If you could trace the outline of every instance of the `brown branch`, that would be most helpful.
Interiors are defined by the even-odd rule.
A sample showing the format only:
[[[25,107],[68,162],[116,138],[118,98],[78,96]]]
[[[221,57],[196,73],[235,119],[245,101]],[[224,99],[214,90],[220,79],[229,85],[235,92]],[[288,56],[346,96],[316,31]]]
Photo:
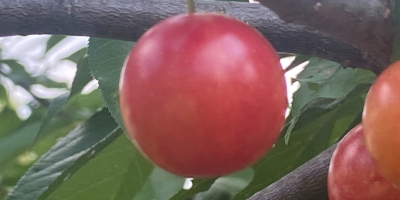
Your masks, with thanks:
[[[287,22],[299,24],[314,28],[321,31],[338,38],[347,43],[352,44],[363,51],[364,55],[375,58],[381,65],[386,67],[390,62],[390,58],[395,31],[395,24],[393,15],[394,5],[393,0],[302,0],[259,0],[259,2],[271,9],[279,15],[279,17]],[[372,71],[379,72],[385,68],[372,68]]]
[[[39,34],[55,34],[88,36],[135,41],[150,27],[161,20],[173,15],[187,12],[187,7],[184,0],[138,0],[134,1],[118,0],[22,0],[16,1],[0,0],[0,36]],[[334,61],[349,67],[372,69],[377,72],[383,67],[382,61],[348,44],[314,30],[299,25],[287,24],[278,18],[276,14],[261,5],[237,2],[206,1],[198,0],[196,3],[197,11],[223,12],[247,22],[262,32],[271,42],[278,51],[319,57]]]

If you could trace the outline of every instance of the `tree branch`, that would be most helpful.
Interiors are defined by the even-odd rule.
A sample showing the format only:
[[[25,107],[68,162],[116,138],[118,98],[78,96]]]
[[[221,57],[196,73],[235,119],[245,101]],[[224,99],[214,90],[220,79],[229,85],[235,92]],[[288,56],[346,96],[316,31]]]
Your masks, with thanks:
[[[304,0],[259,0],[259,2],[276,12],[280,18],[288,22],[292,22],[314,28],[321,31],[338,38],[347,43],[352,44],[356,47],[362,50],[365,55],[376,58],[384,68],[378,69],[373,68],[373,71],[380,72],[390,63],[390,59],[395,31],[395,23],[393,15],[394,7],[394,0]]]
[[[55,34],[89,36],[135,41],[147,30],[156,23],[167,17],[186,12],[187,8],[184,0],[138,0],[134,1],[118,0],[98,0],[94,1],[84,0],[20,0],[16,1],[0,0],[0,36],[39,34]],[[354,47],[339,40],[303,26],[291,24],[287,24],[281,20],[270,10],[258,4],[254,4],[235,2],[220,2],[197,0],[197,11],[223,12],[245,21],[256,28],[269,39],[277,51],[314,56],[338,62],[344,66],[368,69],[378,72],[385,66],[379,58],[369,55]]]

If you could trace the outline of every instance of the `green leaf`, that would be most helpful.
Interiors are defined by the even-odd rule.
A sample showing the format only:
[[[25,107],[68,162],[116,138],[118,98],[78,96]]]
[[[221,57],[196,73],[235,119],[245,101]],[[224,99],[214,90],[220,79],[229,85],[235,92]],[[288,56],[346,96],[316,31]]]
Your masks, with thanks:
[[[49,125],[52,119],[56,116],[67,101],[77,94],[79,94],[82,90],[85,85],[92,80],[92,78],[89,71],[88,65],[88,61],[87,57],[85,58],[84,58],[78,63],[77,70],[74,80],[72,85],[71,92],[62,94],[54,99],[53,100],[50,104],[48,108],[48,111],[38,132],[36,137],[37,139],[41,138],[43,133],[44,133],[45,128]]]
[[[217,179],[196,179],[192,180],[192,187],[188,190],[183,189],[180,191],[169,200],[180,200],[185,199],[189,197],[191,197],[197,194],[208,190],[212,185],[215,181]]]
[[[253,167],[255,174],[254,178],[247,188],[246,188],[233,198],[239,200],[250,198],[249,197],[282,177],[302,164],[320,153],[334,143],[351,128],[353,124],[361,122],[360,116],[362,112],[365,96],[369,87],[361,87],[356,89],[342,102],[328,112],[320,112],[321,108],[311,108],[305,111],[299,118],[298,123],[293,130],[291,136],[291,141],[287,146],[284,137],[279,138],[272,149],[258,162]],[[314,117],[317,112],[319,117]]]
[[[5,89],[4,85],[0,84],[0,112],[2,108],[2,107],[6,105],[8,102],[8,92],[6,88]]]
[[[99,88],[101,89],[102,95],[106,105],[109,109],[112,115],[120,126],[123,127],[123,123],[121,115],[119,108],[118,97],[118,89],[120,76],[121,72],[125,59],[132,47],[133,43],[129,42],[122,41],[97,38],[90,38],[89,43],[88,53],[89,57],[89,64],[92,74],[99,82]]]
[[[67,57],[62,59],[63,60],[69,60],[75,63],[78,63],[87,53],[87,48],[85,48],[87,47],[83,48],[79,50]]]
[[[77,94],[81,93],[82,89],[93,79],[90,73],[88,58],[89,57],[84,57],[78,62],[77,67],[77,71],[75,76],[73,82],[69,99]]]
[[[8,200],[28,200],[45,199],[50,193],[54,191],[70,176],[95,156],[105,147],[113,141],[120,135],[121,131],[116,130],[117,125],[107,110],[103,110],[81,125],[71,132],[66,137],[62,139],[45,154],[40,159],[37,163],[34,164],[20,180],[14,189],[9,195]]]
[[[102,99],[101,98],[100,91],[96,89],[97,90],[95,90],[88,94],[82,94],[76,95],[73,97],[63,106],[62,111],[67,114],[75,120],[85,120],[87,119],[97,112],[100,108],[104,107],[104,103]]]
[[[359,69],[357,71],[357,84],[365,84],[372,85],[376,78],[376,74],[371,71],[367,70]]]
[[[340,111],[337,113],[341,116],[335,121],[335,125],[332,131],[330,139],[329,144],[332,144],[340,140],[344,135],[346,133],[352,128],[356,125],[361,122],[361,117],[365,99],[368,92],[371,86],[370,84],[364,84],[360,85],[354,90],[348,96],[345,103],[340,105]],[[359,112],[355,112],[355,110],[360,110]]]
[[[57,97],[50,103],[46,116],[45,116],[41,125],[40,128],[36,134],[36,138],[35,141],[39,140],[42,136],[43,138],[43,134],[46,128],[54,118],[59,112],[62,107],[67,101],[70,95],[68,94],[70,93],[65,93]]]
[[[175,195],[178,191],[182,190],[185,180],[185,178],[171,174],[157,167],[155,167],[149,178],[142,188],[135,196],[132,200],[157,199],[155,200],[168,200]]]
[[[115,141],[110,144],[95,157],[78,170],[74,175],[65,177],[62,185],[48,197],[45,200],[130,200],[143,186],[148,179],[153,169],[151,164],[141,156],[140,152],[135,149],[132,143],[125,135],[121,134]]]
[[[254,176],[254,170],[250,168],[248,168],[243,170],[227,176],[219,178],[213,183],[211,187],[207,192],[203,192],[196,195],[195,194],[194,200],[228,200],[232,199],[235,195],[245,188],[250,183]]]
[[[39,157],[45,153],[62,137],[63,137],[74,128],[76,127],[76,123],[60,115],[53,121],[47,130],[50,134],[46,134],[47,136],[35,143],[35,145],[27,151],[33,141],[33,137],[38,129],[41,121],[36,121],[37,124],[36,130],[29,130],[28,126],[24,135],[22,133],[20,138],[14,138],[19,144],[24,143],[23,147],[15,149],[17,145],[9,145],[9,149],[2,151],[3,152],[13,153],[5,162],[0,164],[2,179],[1,185],[7,188],[11,188],[15,186],[20,178],[22,177],[29,168],[37,159]],[[22,128],[34,122],[36,122],[32,120],[42,120],[42,118],[35,117],[31,117],[19,126]],[[10,133],[7,137],[13,138],[17,133],[16,131]],[[11,142],[6,142],[7,144]],[[16,151],[12,150],[16,149]]]
[[[40,122],[32,122],[34,123],[27,124],[9,134],[8,134],[0,139],[0,170],[3,170],[5,166],[6,168],[6,163],[13,159],[20,154],[27,150],[34,139],[35,137],[35,132],[39,129],[40,125]]]
[[[46,47],[46,51],[45,51],[46,53],[50,50],[60,42],[66,38],[68,36],[60,35],[51,35],[47,42]]]
[[[299,116],[294,116],[289,123],[290,124],[286,132],[285,137],[285,144],[288,144],[291,133],[293,130],[296,124],[299,119]]]
[[[297,79],[300,83],[300,88],[294,93],[291,113],[293,118],[289,128],[286,133],[285,140],[288,141],[292,130],[300,115],[306,110],[312,107],[319,107],[325,109],[330,109],[342,101],[359,85],[372,83],[375,77],[372,73],[361,69],[342,68],[339,64],[317,58],[312,58],[304,71],[297,76]]]
[[[15,110],[11,109],[10,107],[6,106],[0,113],[0,122],[1,120],[0,127],[0,139],[6,134],[18,127],[18,125],[22,122],[20,118],[18,116]],[[1,167],[1,163],[0,165]]]

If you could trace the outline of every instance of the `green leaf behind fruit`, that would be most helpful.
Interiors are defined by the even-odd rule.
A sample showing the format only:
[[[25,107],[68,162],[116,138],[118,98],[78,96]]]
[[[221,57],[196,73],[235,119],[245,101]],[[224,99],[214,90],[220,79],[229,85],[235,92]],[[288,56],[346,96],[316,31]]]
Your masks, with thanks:
[[[92,74],[99,82],[99,87],[101,91],[103,99],[106,105],[120,127],[124,127],[121,114],[119,109],[118,96],[118,89],[120,76],[121,72],[125,59],[129,52],[132,47],[133,43],[124,41],[104,39],[98,38],[90,38],[89,43],[88,53],[89,57],[89,66]]]
[[[96,155],[105,147],[120,135],[121,131],[115,131],[118,126],[105,108],[83,124],[79,126],[71,132],[50,149],[47,153],[42,156],[39,161],[32,166],[20,180],[8,197],[7,200],[29,200],[44,199],[61,185],[65,179],[77,171],[80,167],[84,165]]]

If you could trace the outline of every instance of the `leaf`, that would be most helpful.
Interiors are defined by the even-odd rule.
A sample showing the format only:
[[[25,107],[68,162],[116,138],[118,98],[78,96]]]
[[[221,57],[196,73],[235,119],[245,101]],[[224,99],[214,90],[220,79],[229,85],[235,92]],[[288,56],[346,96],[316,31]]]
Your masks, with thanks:
[[[96,155],[105,147],[113,141],[120,135],[121,131],[116,130],[117,126],[112,117],[110,116],[108,111],[104,109],[100,112],[68,134],[65,138],[62,139],[55,145],[35,163],[19,181],[12,192],[8,195],[8,200],[30,200],[43,199],[60,186],[66,178],[67,178],[77,171],[80,167],[84,165]]]
[[[372,85],[376,78],[376,74],[371,71],[367,70],[358,69],[357,72],[357,81],[355,81],[359,84],[365,84]]]
[[[46,53],[50,50],[60,42],[66,38],[68,36],[60,35],[51,35],[46,44],[46,51],[45,51]]]
[[[18,125],[22,122],[20,118],[18,116],[15,110],[12,109],[7,106],[0,112],[0,138],[7,134],[11,131],[18,127]],[[0,165],[1,167],[1,162]],[[1,151],[0,153],[1,155]]]
[[[76,95],[73,97],[63,106],[62,111],[71,117],[76,120],[85,120],[87,119],[97,112],[100,108],[104,107],[104,103],[102,99],[101,98],[100,91],[96,89],[97,90],[95,90],[88,94],[80,94]]]
[[[232,199],[235,195],[246,187],[250,183],[253,178],[254,174],[254,170],[250,168],[248,168],[230,175],[219,178],[213,183],[211,187],[207,192],[203,192],[196,195],[195,194],[194,200],[228,200]]]
[[[51,121],[58,113],[61,108],[67,101],[70,95],[68,94],[70,93],[65,93],[57,97],[50,103],[46,116],[45,116],[41,125],[40,128],[36,134],[36,138],[34,142],[40,139],[43,135],[45,128],[49,125]]]
[[[62,59],[63,60],[69,60],[75,63],[78,63],[87,53],[87,48],[85,48],[87,47],[83,48],[79,50],[67,57]]]
[[[132,200],[157,199],[155,200],[168,200],[175,195],[178,191],[182,190],[185,180],[185,178],[171,174],[157,167],[155,167],[149,178],[142,188],[135,196]]]
[[[341,139],[344,135],[343,133],[347,133],[350,129],[346,127],[348,127],[352,128],[361,122],[362,111],[363,109],[365,99],[371,85],[367,84],[363,85],[359,85],[347,98],[349,102],[348,104],[342,105],[343,109],[342,107],[340,111],[341,118],[336,121],[334,129],[332,129],[332,132],[329,144],[332,144]],[[353,111],[358,109],[362,110],[359,113]]]
[[[316,58],[312,58],[304,71],[297,76],[297,79],[300,83],[300,88],[294,93],[291,113],[293,118],[289,128],[286,133],[285,140],[288,142],[291,132],[300,115],[306,110],[311,107],[319,107],[325,109],[330,109],[345,99],[358,85],[365,84],[369,84],[376,78],[372,73],[365,70],[349,68],[345,69],[336,63]]]
[[[293,130],[290,143],[286,146],[284,137],[279,138],[272,149],[261,159],[253,166],[255,173],[254,178],[247,188],[246,188],[233,198],[239,200],[250,198],[249,197],[282,177],[327,148],[335,142],[350,129],[354,123],[360,123],[359,117],[362,112],[365,96],[368,90],[368,86],[353,91],[353,93],[341,103],[329,111],[315,118],[315,114],[321,111],[314,111],[322,108],[311,108],[305,111],[299,118],[298,123]],[[306,118],[305,123],[303,118]]]
[[[38,132],[37,131],[36,141],[41,138],[44,131],[51,121],[59,112],[66,102],[74,96],[80,93],[85,85],[92,80],[88,67],[88,61],[87,57],[85,58],[84,58],[78,63],[77,70],[71,89],[71,92],[62,94],[54,99],[53,100],[50,104],[46,115],[43,120],[43,122]]]
[[[116,140],[109,145],[93,159],[77,171],[74,175],[65,177],[64,183],[45,200],[57,200],[61,199],[66,200],[130,200],[140,189],[148,179],[152,171],[152,165],[140,155],[140,152],[136,150],[129,139],[127,139],[125,135],[121,134]]]
[[[285,137],[285,144],[288,144],[291,132],[292,132],[299,118],[299,116],[296,116],[292,118],[292,120],[288,123],[290,124],[286,132]]]
[[[120,76],[121,72],[125,59],[132,47],[133,43],[129,42],[122,41],[97,38],[90,38],[89,43],[88,53],[89,57],[89,66],[91,70],[92,74],[99,82],[99,87],[101,91],[103,99],[106,105],[109,109],[112,115],[120,126],[123,127],[123,123],[121,115],[119,108],[118,97],[118,89]]]
[[[5,85],[0,84],[0,113],[3,105],[4,107],[8,102],[8,98],[9,98],[7,89],[3,86]]]
[[[45,133],[46,137],[45,137],[37,142],[35,144],[32,148],[28,149],[32,143],[33,139],[32,139],[37,131],[42,121],[37,121],[38,120],[42,120],[42,117],[31,117],[26,121],[19,126],[24,127],[28,125],[36,120],[37,125],[36,130],[29,130],[29,127],[23,136],[21,133],[20,138],[15,138],[17,144],[24,143],[23,148],[16,148],[16,145],[8,145],[9,148],[5,149],[2,149],[2,152],[7,152],[13,155],[0,164],[0,168],[3,168],[0,172],[3,178],[1,184],[3,187],[10,188],[14,187],[18,181],[25,173],[29,168],[37,159],[39,157],[48,151],[60,138],[65,136],[69,132],[73,130],[76,126],[76,122],[67,119],[61,115],[54,119],[49,127],[46,131],[52,134]],[[8,135],[6,137],[14,138],[15,135],[17,131],[13,131]],[[7,145],[9,142],[6,142]]]
[[[192,187],[188,190],[183,189],[181,190],[170,199],[171,200],[181,200],[186,198],[191,197],[197,194],[208,190],[212,185],[215,181],[217,179],[196,179],[192,180]]]
[[[89,43],[88,53],[89,57],[89,66],[92,74],[98,81],[100,90],[101,90],[102,97],[106,105],[109,109],[112,115],[120,127],[124,128],[121,114],[119,108],[118,96],[119,82],[121,71],[125,61],[126,57],[131,49],[133,44],[132,42],[128,42],[116,40],[103,39],[99,38],[90,38]],[[148,181],[139,194],[140,195],[148,196],[147,195],[146,191],[151,190],[150,184]],[[152,169],[150,166],[147,168]],[[165,187],[169,187],[166,184]],[[162,188],[158,188],[159,191]],[[149,195],[155,195],[154,193]]]
[[[3,169],[6,165],[6,163],[20,154],[27,150],[34,139],[35,135],[35,132],[39,129],[40,125],[40,122],[32,122],[34,123],[27,124],[9,134],[8,134],[0,139],[0,170],[4,170]]]
[[[78,62],[77,67],[77,71],[75,76],[73,82],[69,99],[77,94],[81,93],[82,89],[93,79],[90,73],[88,58],[89,57],[84,57]]]

